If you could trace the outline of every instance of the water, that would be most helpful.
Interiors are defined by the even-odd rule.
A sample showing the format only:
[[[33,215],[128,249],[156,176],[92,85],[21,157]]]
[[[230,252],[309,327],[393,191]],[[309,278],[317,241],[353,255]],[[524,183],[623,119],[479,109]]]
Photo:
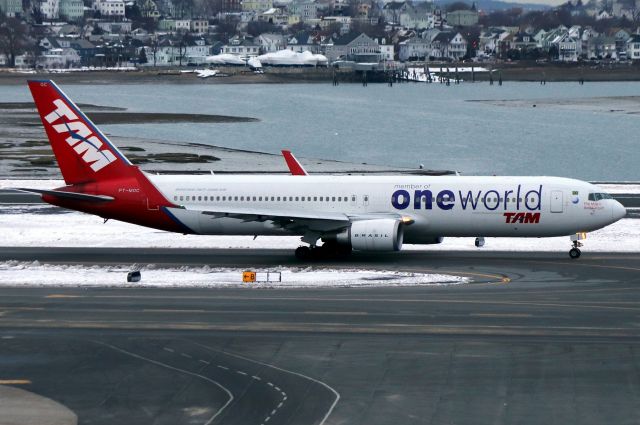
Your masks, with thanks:
[[[590,180],[639,180],[640,149],[635,140],[640,132],[640,116],[587,110],[553,107],[506,107],[469,100],[504,99],[566,99],[605,96],[640,95],[640,83],[554,83],[545,85],[507,82],[502,86],[479,83],[446,87],[438,84],[396,84],[392,89],[382,84],[365,86],[344,84],[334,88],[331,84],[253,85],[203,84],[112,85],[104,86],[68,85],[62,89],[77,102],[126,107],[131,111],[201,113],[259,117],[259,123],[202,124],[105,125],[102,129],[112,134],[206,143],[234,148],[276,153],[287,147],[299,156],[413,167],[421,163],[431,169],[455,169],[467,174],[558,175]],[[15,101],[29,100],[30,96],[26,87],[0,86],[0,98]]]

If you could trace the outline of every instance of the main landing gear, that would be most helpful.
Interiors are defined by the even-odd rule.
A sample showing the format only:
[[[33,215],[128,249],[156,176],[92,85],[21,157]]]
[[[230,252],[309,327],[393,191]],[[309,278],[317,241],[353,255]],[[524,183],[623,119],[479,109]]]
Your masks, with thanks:
[[[312,260],[335,259],[348,257],[352,252],[351,246],[343,245],[332,242],[326,242],[320,246],[300,246],[295,251],[295,255],[298,260],[305,261]]]

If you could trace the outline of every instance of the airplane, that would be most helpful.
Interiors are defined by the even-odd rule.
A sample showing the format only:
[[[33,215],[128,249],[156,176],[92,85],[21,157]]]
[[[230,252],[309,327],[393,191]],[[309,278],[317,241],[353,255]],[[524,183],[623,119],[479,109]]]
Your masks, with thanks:
[[[296,257],[303,260],[347,256],[353,251],[399,251],[403,244],[438,244],[446,237],[476,237],[476,246],[484,246],[484,237],[537,237],[570,236],[570,258],[580,258],[581,240],[590,232],[618,221],[627,214],[625,208],[600,188],[587,182],[562,177],[500,176],[309,175],[289,151],[283,152],[292,175],[157,175],[146,173],[130,162],[120,151],[78,108],[52,80],[33,80],[28,84],[66,185],[52,190],[22,188],[18,190],[40,194],[44,201],[57,206],[152,228],[184,234],[225,235],[298,235],[305,244],[295,250]]]

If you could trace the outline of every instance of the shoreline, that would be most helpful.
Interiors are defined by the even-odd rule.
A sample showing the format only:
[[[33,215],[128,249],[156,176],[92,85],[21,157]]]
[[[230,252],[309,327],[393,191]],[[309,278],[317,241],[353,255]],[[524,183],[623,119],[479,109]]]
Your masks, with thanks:
[[[232,84],[331,84],[335,75],[340,83],[362,84],[362,77],[354,72],[329,68],[266,68],[264,74],[256,74],[243,68],[215,67],[230,75],[226,77],[199,78],[192,72],[181,72],[177,69],[120,71],[87,71],[26,73],[6,70],[0,71],[0,85],[22,84],[31,79],[52,79],[62,84],[93,84],[98,85],[113,84]],[[461,67],[475,66],[493,69],[493,73],[485,72],[475,72],[475,82],[487,82],[492,78],[497,83],[500,77],[503,81],[534,82],[575,82],[579,81],[590,82],[640,81],[640,64],[598,64],[586,62],[577,64],[502,63],[498,64],[482,63],[448,63],[444,64],[436,63],[427,64],[433,72],[448,67],[452,73],[456,66]],[[465,82],[471,82],[472,76],[470,72],[458,73]],[[406,65],[412,67],[423,67],[423,63]],[[378,80],[383,84],[388,83],[384,77]],[[368,82],[375,83],[374,78]]]

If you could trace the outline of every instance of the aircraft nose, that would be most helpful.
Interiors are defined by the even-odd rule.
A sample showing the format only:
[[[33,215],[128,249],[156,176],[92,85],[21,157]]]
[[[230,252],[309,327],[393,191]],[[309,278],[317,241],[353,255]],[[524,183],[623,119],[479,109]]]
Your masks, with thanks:
[[[618,201],[614,201],[612,204],[612,220],[617,221],[621,219],[626,216],[626,208]]]

